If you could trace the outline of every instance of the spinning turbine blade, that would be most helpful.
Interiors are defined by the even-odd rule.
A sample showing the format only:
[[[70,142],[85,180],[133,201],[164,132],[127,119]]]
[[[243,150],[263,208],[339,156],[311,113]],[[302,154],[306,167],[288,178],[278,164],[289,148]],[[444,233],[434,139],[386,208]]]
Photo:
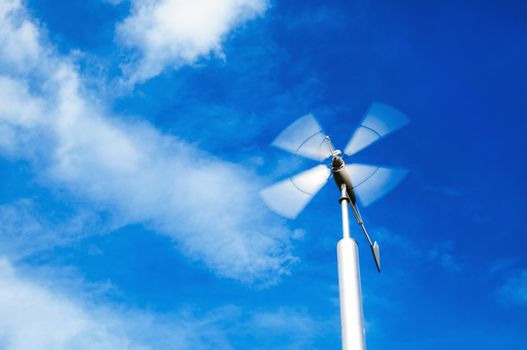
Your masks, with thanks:
[[[406,116],[397,110],[384,104],[374,103],[370,108],[366,116],[354,133],[344,151],[345,154],[350,155],[355,154],[390,133],[402,127],[408,123],[408,120]]]
[[[281,215],[292,219],[296,218],[318,191],[322,188],[329,178],[330,172],[329,168],[324,165],[317,166],[271,186],[261,191],[260,195],[269,208]]]
[[[370,165],[357,164],[345,165],[349,173],[354,192],[358,197],[363,205],[366,206],[371,204],[382,197],[389,192],[403,180],[408,171],[405,169],[394,169]]]
[[[327,158],[331,155],[330,149],[324,139],[326,135],[314,117],[310,114],[303,116],[288,127],[273,141],[272,145],[294,154],[300,155],[317,161],[321,161]]]

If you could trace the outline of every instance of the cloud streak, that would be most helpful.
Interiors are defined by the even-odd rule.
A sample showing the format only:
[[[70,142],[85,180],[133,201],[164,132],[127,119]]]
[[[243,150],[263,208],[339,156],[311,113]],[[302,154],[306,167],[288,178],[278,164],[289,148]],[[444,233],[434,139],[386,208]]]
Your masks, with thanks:
[[[507,279],[504,283],[500,288],[498,292],[500,301],[505,304],[509,304],[527,306],[527,270],[523,269],[518,271]]]
[[[18,1],[3,2],[1,23],[6,34],[18,35],[23,25],[32,28],[26,52],[20,52],[10,60],[6,52],[10,47],[0,47],[0,55],[6,59],[0,70],[0,100],[2,107],[0,111],[0,153],[16,159],[24,159],[32,163],[39,174],[39,181],[49,187],[68,190],[72,198],[83,201],[101,212],[108,212],[121,225],[141,223],[173,238],[180,250],[193,259],[202,261],[220,275],[250,282],[259,279],[269,280],[288,272],[288,265],[296,259],[291,254],[289,239],[291,232],[261,205],[256,194],[261,185],[258,177],[252,170],[219,159],[174,136],[162,134],[143,120],[125,120],[112,114],[100,99],[84,88],[82,78],[70,60],[56,54],[41,38],[36,26]],[[33,52],[38,52],[38,66],[18,65],[18,57],[33,57]],[[17,65],[17,73],[8,70],[9,65]]]
[[[461,270],[461,266],[457,259],[455,258],[454,254],[454,241],[450,240],[447,240],[436,243],[434,247],[428,251],[427,256],[427,260],[437,262],[441,266],[448,271],[453,272],[458,272]]]
[[[236,349],[235,344],[246,337],[252,340],[256,338],[276,349],[304,349],[308,347],[317,331],[318,322],[305,313],[290,309],[267,310],[262,312],[252,310],[246,311],[236,306],[226,306],[218,308],[204,315],[197,316],[191,309],[184,309],[172,315],[154,314],[139,310],[126,309],[103,300],[78,298],[84,294],[76,290],[85,286],[70,287],[70,292],[57,287],[57,282],[54,278],[30,277],[36,272],[16,268],[5,258],[0,257],[0,348],[8,350],[43,349],[127,349],[131,350],[162,349],[210,349],[227,350]]]
[[[59,295],[17,276],[14,269],[6,259],[0,259],[0,314],[4,315],[0,319],[0,347],[11,350],[45,348],[64,349],[118,349],[143,349],[143,347],[132,345],[129,339],[121,334],[122,323],[110,314],[103,313],[100,309],[91,314],[81,306]],[[100,311],[101,315],[95,316]]]
[[[11,259],[16,261],[28,257],[35,253],[47,250],[59,245],[65,245],[92,234],[111,231],[111,227],[106,224],[104,225],[96,214],[88,210],[76,209],[74,213],[58,218],[48,211],[44,212],[32,199],[21,199],[9,204],[0,205],[0,252]]]

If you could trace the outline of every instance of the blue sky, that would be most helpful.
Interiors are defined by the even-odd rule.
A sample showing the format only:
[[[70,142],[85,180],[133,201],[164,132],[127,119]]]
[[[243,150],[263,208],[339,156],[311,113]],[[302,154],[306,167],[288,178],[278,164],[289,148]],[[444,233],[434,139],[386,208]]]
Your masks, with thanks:
[[[80,2],[0,0],[0,309],[0,349],[337,349],[341,345],[335,244],[341,235],[337,188],[329,183],[294,221],[273,214],[260,200],[257,192],[271,184],[317,164],[269,146],[278,133],[302,115],[313,113],[337,145],[344,146],[370,105],[376,101],[396,107],[409,117],[411,124],[348,160],[408,168],[409,176],[386,197],[361,211],[369,229],[381,247],[383,272],[378,275],[367,246],[356,225],[351,226],[360,246],[367,344],[369,349],[485,349],[520,348],[527,343],[527,271],[524,204],[526,169],[524,159],[527,106],[523,100],[525,94],[527,35],[526,4],[518,1],[464,3],[449,1],[324,1],[217,0],[208,2],[167,0],[92,0]]]

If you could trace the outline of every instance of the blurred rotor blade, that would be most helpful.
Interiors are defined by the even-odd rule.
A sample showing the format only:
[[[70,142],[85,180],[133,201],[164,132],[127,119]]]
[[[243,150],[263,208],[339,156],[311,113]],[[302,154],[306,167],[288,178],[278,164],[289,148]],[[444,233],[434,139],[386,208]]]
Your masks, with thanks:
[[[375,102],[368,111],[366,116],[354,133],[344,151],[345,154],[350,155],[355,154],[390,133],[406,125],[409,121],[406,116],[397,110],[389,106]]]
[[[370,165],[356,164],[346,165],[346,167],[349,173],[354,192],[358,197],[362,204],[366,206],[371,204],[385,195],[398,185],[404,178],[409,171],[405,169],[400,169],[388,168]]]
[[[273,142],[272,145],[294,154],[300,155],[313,160],[321,161],[326,159],[332,154],[325,140],[325,134],[313,115],[309,114],[297,120],[283,131]]]
[[[282,216],[293,219],[297,217],[298,215],[316,194],[322,188],[329,178],[330,172],[329,168],[324,165],[319,165],[293,177],[286,179],[271,186],[261,191],[260,195],[269,208]]]

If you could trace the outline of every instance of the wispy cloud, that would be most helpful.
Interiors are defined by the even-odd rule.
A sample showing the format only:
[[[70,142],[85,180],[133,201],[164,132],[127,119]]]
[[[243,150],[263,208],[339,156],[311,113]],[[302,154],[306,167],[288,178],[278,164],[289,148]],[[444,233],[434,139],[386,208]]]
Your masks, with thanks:
[[[455,187],[447,186],[434,186],[428,185],[430,186],[425,186],[425,190],[429,192],[446,196],[451,197],[461,197],[465,195],[465,193],[459,189]]]
[[[173,238],[180,250],[192,258],[201,260],[220,275],[247,281],[258,279],[270,280],[288,272],[288,265],[296,259],[292,256],[289,240],[291,232],[261,205],[256,194],[261,185],[259,177],[250,169],[219,159],[174,136],[162,134],[143,120],[124,120],[110,113],[100,98],[84,88],[83,80],[75,66],[66,58],[60,56],[41,38],[36,26],[18,1],[3,2],[1,22],[7,33],[18,33],[22,24],[33,28],[28,53],[20,52],[0,68],[0,101],[7,101],[0,110],[0,152],[8,156],[30,161],[40,174],[39,181],[46,186],[68,190],[71,196],[88,202],[99,211],[109,213],[121,224],[142,223]],[[38,64],[32,66],[19,65],[17,56],[30,56],[38,51]],[[9,46],[0,48],[0,56],[8,57]],[[17,73],[9,69],[9,65],[18,65]]]
[[[427,255],[428,261],[434,261],[440,264],[444,268],[449,271],[456,272],[461,271],[461,266],[458,259],[454,255],[454,241],[450,240],[446,240],[436,244],[428,251]]]
[[[270,343],[264,348],[283,349],[301,349],[310,348],[315,337],[323,331],[319,327],[324,323],[313,319],[307,312],[300,312],[293,309],[281,308],[283,309],[261,312],[254,312],[251,316],[249,320],[252,330],[251,332],[259,337],[268,337],[272,334],[272,339],[269,339]]]
[[[517,265],[518,261],[517,259],[508,257],[509,258],[501,258],[494,261],[490,262],[488,271],[490,275],[494,275],[499,274],[507,270],[511,270],[512,269]]]
[[[103,225],[100,219],[94,212],[83,209],[78,209],[73,213],[57,218],[49,211],[44,211],[32,199],[21,199],[9,204],[0,205],[0,254],[7,256],[13,260],[18,260],[59,245],[69,244],[86,236],[97,233],[107,232],[112,229],[107,223]]]
[[[0,262],[0,316],[0,344],[3,349],[15,350],[22,349],[73,349],[143,349],[147,348],[133,342],[126,334],[127,323],[118,316],[110,311],[99,308],[88,308],[60,293],[54,292],[33,282],[18,276],[15,270],[7,260],[2,258]]]
[[[527,269],[523,269],[517,271],[505,281],[503,285],[498,290],[499,301],[505,304],[522,305],[524,306],[527,305]]]
[[[219,57],[223,56],[221,44],[229,32],[243,23],[263,13],[268,5],[267,0],[216,0],[210,1],[196,0],[192,1],[176,0],[131,0],[132,10],[130,16],[117,26],[117,38],[120,43],[134,51],[136,57],[124,66],[125,74],[130,83],[140,82],[156,76],[167,68],[176,68],[184,64],[191,64],[195,62],[201,57],[213,54]]]
[[[421,263],[414,266],[423,266],[422,261],[428,261],[450,272],[457,272],[461,270],[462,265],[455,249],[455,241],[448,239],[436,242],[427,247],[420,246],[403,236],[383,227],[373,229],[376,238],[382,246],[388,249],[399,251],[400,256],[413,260],[421,260]]]
[[[34,271],[16,268],[5,258],[0,258],[0,347],[7,350],[46,349],[209,349],[227,350],[235,349],[237,342],[244,338],[259,339],[261,344],[267,344],[275,349],[304,349],[309,346],[320,325],[307,313],[292,309],[280,309],[263,311],[245,310],[236,306],[223,306],[205,314],[199,315],[189,307],[173,314],[157,314],[135,309],[128,309],[100,298],[86,297],[78,289],[85,289],[83,285],[64,286],[48,276],[44,278]]]

